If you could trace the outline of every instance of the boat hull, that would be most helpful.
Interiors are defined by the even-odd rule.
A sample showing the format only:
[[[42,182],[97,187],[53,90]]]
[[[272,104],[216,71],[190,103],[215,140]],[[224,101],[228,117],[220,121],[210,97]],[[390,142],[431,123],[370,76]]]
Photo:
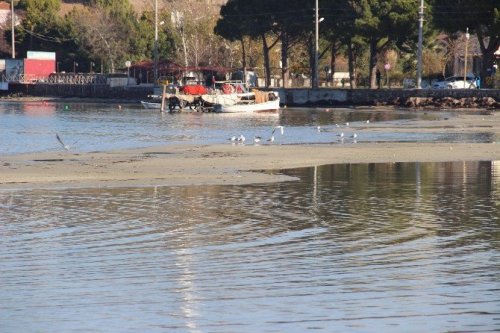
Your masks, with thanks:
[[[265,102],[261,103],[242,103],[231,105],[216,105],[215,108],[216,112],[229,113],[249,113],[256,112],[275,111],[279,110],[280,106],[280,101],[278,96],[275,100]]]
[[[141,101],[142,106],[146,109],[161,109],[161,103],[153,102]]]

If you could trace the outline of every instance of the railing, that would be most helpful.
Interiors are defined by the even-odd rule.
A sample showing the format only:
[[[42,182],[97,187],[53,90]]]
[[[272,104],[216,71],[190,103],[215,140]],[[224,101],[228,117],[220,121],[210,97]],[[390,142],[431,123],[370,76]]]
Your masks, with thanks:
[[[58,73],[53,73],[48,76],[50,77],[31,74],[24,74],[8,75],[2,74],[2,82],[30,84],[40,83],[53,84],[61,84],[84,85],[103,85],[107,84],[107,79],[106,75],[100,74],[94,74],[90,73],[88,74]]]

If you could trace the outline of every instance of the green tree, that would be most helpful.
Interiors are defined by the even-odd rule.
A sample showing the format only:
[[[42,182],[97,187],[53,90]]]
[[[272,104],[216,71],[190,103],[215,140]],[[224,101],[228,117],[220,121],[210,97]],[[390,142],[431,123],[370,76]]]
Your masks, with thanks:
[[[247,65],[246,60],[246,53],[244,37],[247,35],[252,23],[248,16],[243,16],[240,14],[249,10],[247,1],[239,1],[229,0],[226,4],[222,6],[220,11],[221,19],[218,20],[214,29],[214,33],[229,41],[233,42],[237,41],[241,44],[242,54],[242,68],[245,78]]]
[[[22,20],[20,25],[16,27],[16,50],[18,57],[25,57],[28,50],[55,52],[59,63],[67,59],[69,54],[74,54],[78,47],[71,35],[71,28],[66,21],[59,16],[59,11],[61,3],[60,0],[21,0],[16,8],[17,11],[21,13]]]
[[[475,33],[477,35],[483,57],[481,75],[484,79],[490,72],[494,63],[494,52],[500,47],[500,9],[498,0],[430,0],[433,7],[433,21],[436,27],[451,33],[459,31],[465,32],[468,27],[471,33]]]
[[[418,5],[417,0],[395,0],[389,1],[367,0],[351,0],[350,4],[355,13],[355,27],[356,33],[368,43],[370,57],[369,64],[370,88],[377,88],[376,75],[378,59],[379,54],[380,54],[392,45],[402,48],[407,44],[408,40],[416,39],[417,25],[417,11]]]
[[[320,0],[320,7],[321,10],[320,15],[326,19],[322,22],[321,29],[325,31],[323,35],[330,42],[329,46],[331,49],[331,58],[330,67],[332,71],[332,78],[335,72],[335,60],[338,54],[345,54],[348,60],[350,83],[351,88],[356,88],[356,65],[358,57],[364,52],[366,44],[363,40],[356,35],[355,23],[356,13],[349,0]]]
[[[215,30],[216,33],[230,41],[243,40],[243,37],[247,36],[253,39],[261,38],[262,44],[266,82],[266,86],[269,86],[271,77],[269,52],[278,43],[278,37],[269,43],[268,39],[269,35],[273,33],[271,29],[273,20],[271,17],[272,9],[268,0],[229,0],[226,5],[221,8],[221,17],[217,23]],[[241,57],[246,59],[246,54]]]
[[[281,42],[281,67],[283,87],[288,87],[289,71],[289,52],[296,44],[310,36],[310,33],[313,28],[314,17],[313,12],[314,7],[312,1],[310,6],[304,6],[304,0],[290,0],[286,1],[276,0],[268,0],[269,10],[268,29],[278,36]]]
[[[130,40],[131,45],[130,49],[132,53],[129,56],[131,60],[154,59],[154,11],[145,11],[139,18],[135,27],[135,38]],[[160,58],[170,58],[174,56],[174,53],[177,42],[173,32],[173,28],[170,23],[170,13],[163,11],[159,13],[159,21],[164,23],[160,27],[158,35],[158,48]]]

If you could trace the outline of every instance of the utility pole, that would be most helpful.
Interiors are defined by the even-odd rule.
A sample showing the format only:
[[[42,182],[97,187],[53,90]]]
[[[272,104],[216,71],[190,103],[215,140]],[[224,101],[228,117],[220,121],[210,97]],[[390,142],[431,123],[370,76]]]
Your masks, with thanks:
[[[14,32],[15,24],[15,19],[14,4],[14,0],[11,0],[11,29],[12,55],[12,59],[15,59],[15,30]]]
[[[420,0],[419,15],[418,41],[417,67],[417,80],[416,85],[417,89],[421,89],[422,87],[421,83],[422,81],[422,59],[423,37],[423,32],[424,10],[424,0]]]
[[[315,41],[314,62],[313,83],[313,88],[317,89],[319,85],[318,80],[318,68],[319,46],[319,17],[318,0],[315,0]]]
[[[154,84],[156,84],[158,77],[158,4],[157,0],[155,0],[154,5],[155,12],[154,23],[155,27],[154,36],[154,63],[153,68]]]

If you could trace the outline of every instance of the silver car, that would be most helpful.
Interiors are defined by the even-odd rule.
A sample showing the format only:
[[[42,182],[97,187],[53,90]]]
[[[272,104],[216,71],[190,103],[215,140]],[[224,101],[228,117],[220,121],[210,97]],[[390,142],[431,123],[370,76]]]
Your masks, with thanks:
[[[440,81],[437,81],[432,84],[432,89],[476,89],[476,78],[472,75],[467,75],[465,82],[464,80],[464,76],[452,76]]]

